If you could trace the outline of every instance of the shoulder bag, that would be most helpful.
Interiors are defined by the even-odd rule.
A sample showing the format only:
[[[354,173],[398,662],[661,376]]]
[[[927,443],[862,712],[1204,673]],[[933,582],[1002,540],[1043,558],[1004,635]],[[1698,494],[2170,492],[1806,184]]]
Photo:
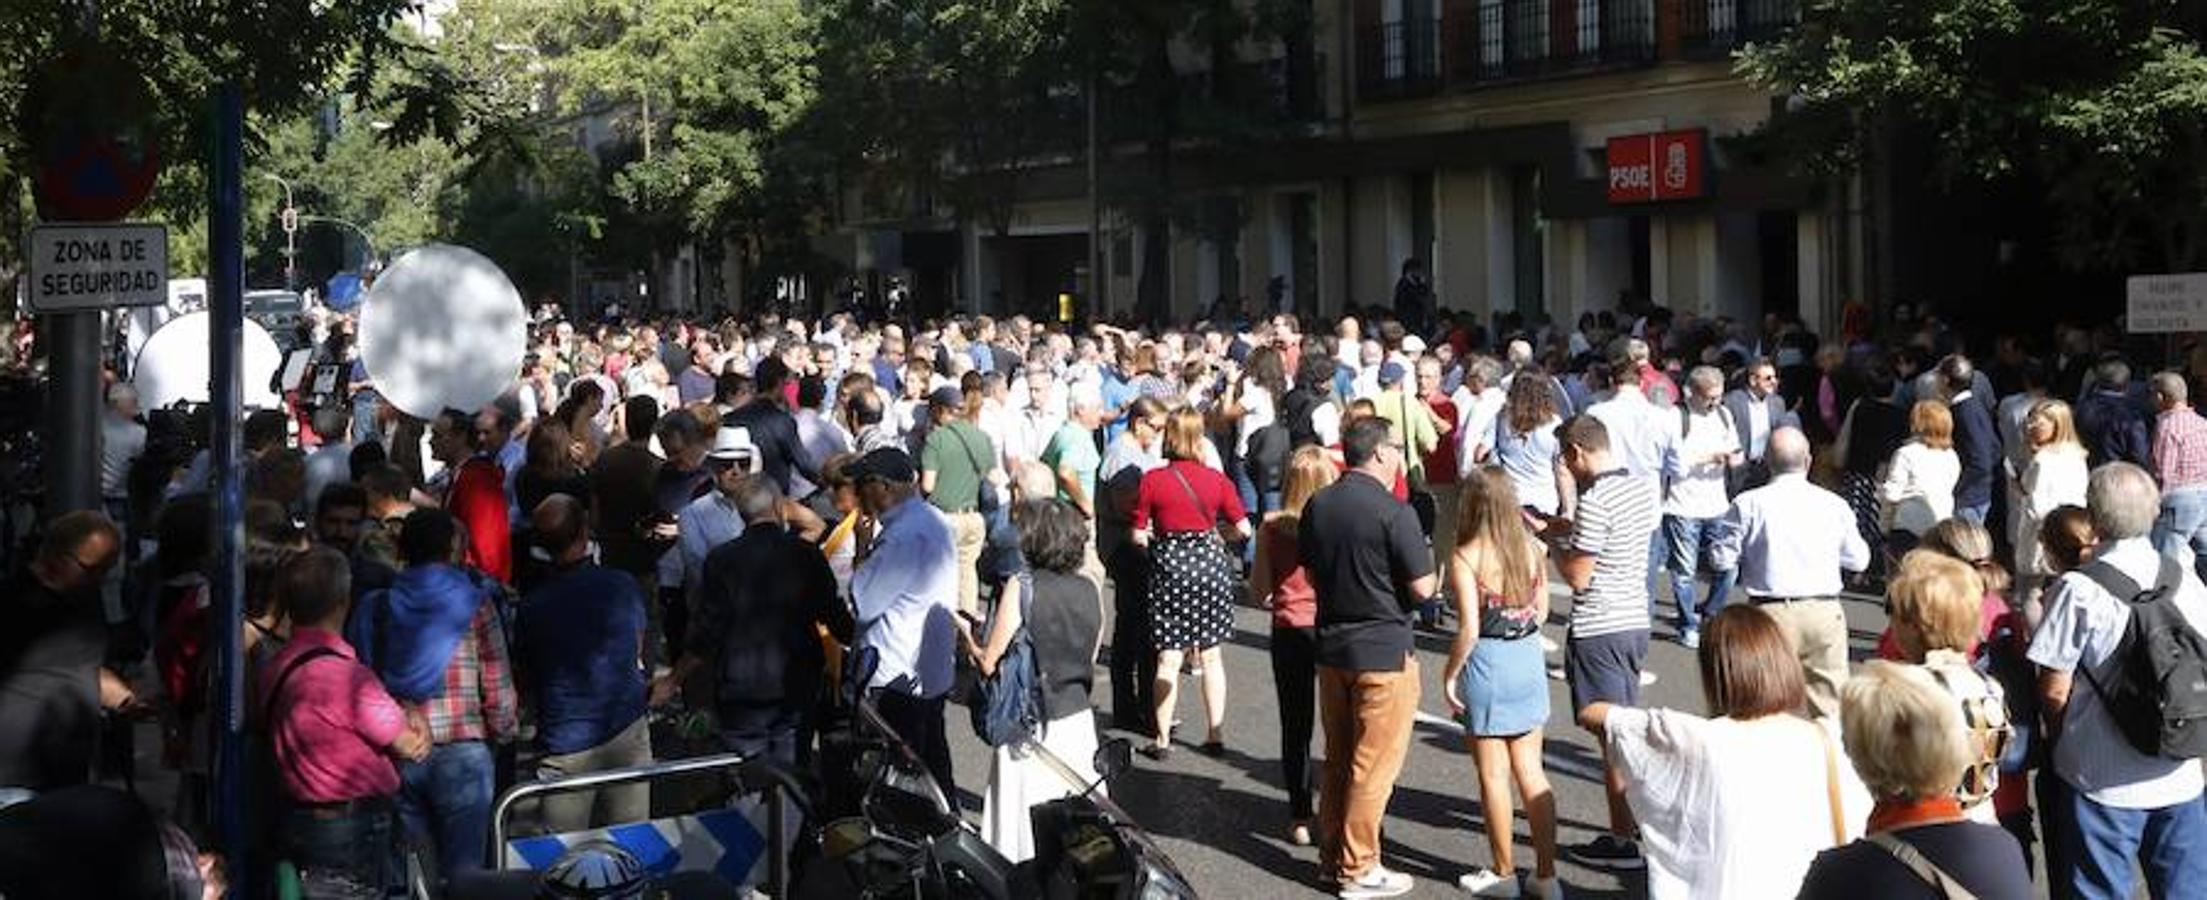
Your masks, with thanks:
[[[995,485],[988,477],[992,467],[983,463],[967,440],[954,424],[944,427],[961,445],[969,459],[976,468],[979,484],[976,503],[976,511],[983,513],[993,512],[1002,506],[1002,499]]]

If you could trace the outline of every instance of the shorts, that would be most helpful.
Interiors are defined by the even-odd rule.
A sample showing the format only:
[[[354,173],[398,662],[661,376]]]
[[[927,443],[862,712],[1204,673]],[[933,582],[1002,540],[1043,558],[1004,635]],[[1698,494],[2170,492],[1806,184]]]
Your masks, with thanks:
[[[1567,640],[1564,665],[1574,712],[1584,709],[1597,701],[1627,706],[1640,706],[1640,675],[1649,649],[1650,631],[1645,628],[1585,638],[1573,636]]]

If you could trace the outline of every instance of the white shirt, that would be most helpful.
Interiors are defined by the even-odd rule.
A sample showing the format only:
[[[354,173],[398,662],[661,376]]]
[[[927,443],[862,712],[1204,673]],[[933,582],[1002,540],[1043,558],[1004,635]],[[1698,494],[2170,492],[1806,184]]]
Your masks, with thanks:
[[[143,453],[146,437],[145,427],[133,421],[121,418],[111,410],[101,414],[101,457],[100,480],[103,498],[121,498],[127,495],[129,471],[133,460]]]
[[[1666,455],[1664,467],[1667,484],[1663,511],[1665,515],[1689,519],[1712,519],[1724,515],[1731,502],[1726,490],[1727,464],[1722,461],[1709,461],[1712,456],[1736,452],[1740,440],[1729,414],[1719,402],[1707,412],[1690,414],[1690,423]]]
[[[1029,406],[1021,409],[1016,417],[1012,435],[1004,451],[1007,458],[1025,460],[1039,460],[1052,437],[1063,424],[1065,417],[1046,408],[1039,409]]]
[[[1337,405],[1331,402],[1323,402],[1314,407],[1311,412],[1312,429],[1321,445],[1329,447],[1337,445],[1341,442],[1341,411]]]
[[[1878,489],[1878,497],[1887,509],[1887,527],[1921,537],[1939,522],[1951,516],[1954,509],[1954,490],[1960,476],[1960,461],[1952,449],[1934,449],[1916,440],[1911,440],[1897,449],[1888,465],[1887,474]]]
[[[2122,735],[2080,667],[2089,667],[2106,680],[2112,667],[2108,660],[2129,626],[2128,600],[2115,598],[2086,575],[2074,572],[2063,575],[2047,593],[2045,619],[2036,631],[2028,653],[2029,660],[2050,670],[2075,674],[2064,715],[2062,739],[2056,743],[2052,762],[2057,775],[2097,804],[2126,809],[2155,809],[2198,800],[2204,784],[2200,762],[2149,757],[2138,752]],[[2104,544],[2097,555],[2142,586],[2149,586],[2157,579],[2162,558],[2148,539],[2140,537]],[[2179,610],[2195,630],[2207,627],[2207,590],[2186,565],[2181,567],[2181,581],[2176,600]]]
[[[1246,457],[1249,438],[1254,432],[1275,422],[1277,417],[1274,399],[1269,389],[1253,381],[1245,382],[1241,399],[1243,413],[1235,437],[1236,457],[1242,458]]]
[[[1841,497],[1809,482],[1804,472],[1776,474],[1768,485],[1741,494],[1734,502],[1711,552],[1714,570],[1736,569],[1739,587],[1753,597],[1800,598],[1835,597],[1843,587],[1840,571],[1862,572],[1871,560],[1868,545],[1861,535],[1852,510]]]
[[[2029,467],[2031,452],[2023,432],[2023,426],[2031,408],[2045,396],[2026,393],[2019,393],[2003,398],[1996,409],[1995,422],[2004,450],[2010,478],[2018,478]]]
[[[852,592],[857,624],[857,646],[877,649],[880,664],[869,687],[897,691],[922,698],[940,697],[950,690],[954,676],[955,630],[953,620],[957,591],[956,559],[948,519],[917,495],[884,512],[872,550],[853,575]]]
[[[1660,476],[1669,447],[1676,438],[1677,422],[1675,413],[1656,406],[1639,390],[1621,386],[1610,399],[1590,405],[1586,412],[1603,423],[1608,431],[1611,455],[1619,465],[1634,477],[1651,478]]]
[[[1481,466],[1476,459],[1480,450],[1491,450],[1496,422],[1506,403],[1506,394],[1501,388],[1491,387],[1474,396],[1467,388],[1459,387],[1451,395],[1459,414],[1454,437],[1458,442],[1457,462],[1459,480],[1467,478]]]
[[[1648,895],[1652,898],[1782,898],[1796,895],[1809,866],[1819,852],[1859,836],[1873,804],[1835,735],[1798,717],[1783,714],[1756,720],[1708,719],[1675,710],[1612,707],[1604,727],[1611,760],[1623,777],[1627,799],[1639,824],[1648,867]],[[1835,842],[1830,811],[1835,777],[1843,836]]]
[[[794,413],[800,444],[810,461],[816,468],[834,456],[850,452],[850,439],[844,429],[817,410],[801,408]],[[809,496],[817,487],[793,469],[791,475],[794,484],[792,495],[800,497]]]

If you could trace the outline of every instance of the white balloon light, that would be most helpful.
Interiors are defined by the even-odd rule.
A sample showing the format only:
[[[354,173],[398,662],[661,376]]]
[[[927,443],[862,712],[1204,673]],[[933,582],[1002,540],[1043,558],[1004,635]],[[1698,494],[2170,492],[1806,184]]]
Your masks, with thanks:
[[[429,244],[408,252],[384,270],[363,299],[358,328],[360,357],[383,400],[416,417],[428,420],[447,408],[476,412],[517,383],[527,344],[527,315],[518,290],[495,264],[477,252],[453,245]]]
[[[146,340],[133,363],[133,384],[139,393],[141,405],[149,410],[166,407],[180,400],[195,403],[210,403],[209,383],[211,361],[210,340],[211,314],[199,310],[167,321]],[[246,408],[277,408],[281,398],[269,385],[284,361],[282,353],[269,333],[260,325],[250,320],[243,321],[241,388],[241,401]]]

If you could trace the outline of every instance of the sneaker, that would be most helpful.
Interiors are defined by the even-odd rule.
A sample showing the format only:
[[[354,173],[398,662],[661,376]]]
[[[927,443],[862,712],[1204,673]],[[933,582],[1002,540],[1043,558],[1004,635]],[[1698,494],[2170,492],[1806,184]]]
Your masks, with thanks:
[[[1389,870],[1381,865],[1375,864],[1363,875],[1352,881],[1342,881],[1335,894],[1342,900],[1371,900],[1375,898],[1389,898],[1403,895],[1411,891],[1414,885],[1410,876]]]
[[[1547,667],[1547,675],[1552,680],[1559,681],[1563,681],[1567,680],[1567,675],[1565,669],[1559,665]]]
[[[1644,670],[1639,673],[1638,678],[1639,683],[1642,687],[1651,686],[1657,683],[1658,679],[1658,675],[1654,672],[1649,670]]]
[[[1687,649],[1698,650],[1701,643],[1700,635],[1697,629],[1686,629],[1679,634],[1679,644]]]
[[[1540,634],[1540,641],[1544,653],[1555,653],[1561,651],[1561,645],[1553,638],[1545,634]]]
[[[1592,865],[1605,865],[1611,868],[1637,870],[1645,867],[1645,862],[1636,842],[1605,833],[1586,843],[1574,845],[1570,848],[1571,854]]]
[[[1560,881],[1554,877],[1545,878],[1533,877],[1528,880],[1529,890],[1528,895],[1539,900],[1563,900],[1564,894]]]
[[[1457,883],[1459,887],[1477,897],[1498,898],[1516,898],[1521,896],[1518,881],[1514,874],[1505,875],[1483,867],[1458,877]]]

